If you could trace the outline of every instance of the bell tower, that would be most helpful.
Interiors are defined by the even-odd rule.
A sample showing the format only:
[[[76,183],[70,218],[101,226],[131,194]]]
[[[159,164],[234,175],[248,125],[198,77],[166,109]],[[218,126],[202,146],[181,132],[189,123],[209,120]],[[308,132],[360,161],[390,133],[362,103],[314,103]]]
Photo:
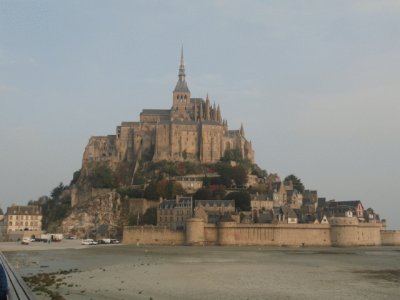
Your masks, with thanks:
[[[189,111],[190,105],[190,95],[191,97],[190,91],[188,88],[185,77],[185,70],[183,52],[183,46],[181,49],[180,67],[179,65],[178,81],[175,88],[173,92],[173,105],[172,110],[176,112],[178,112],[185,113]]]

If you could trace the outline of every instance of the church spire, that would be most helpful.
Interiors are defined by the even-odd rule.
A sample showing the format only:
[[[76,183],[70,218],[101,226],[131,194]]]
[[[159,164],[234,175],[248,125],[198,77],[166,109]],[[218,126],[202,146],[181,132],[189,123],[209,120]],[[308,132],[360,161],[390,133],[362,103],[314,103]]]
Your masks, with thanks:
[[[178,75],[178,81],[174,90],[174,92],[185,93],[190,93],[190,92],[187,85],[185,77],[186,77],[185,71],[184,58],[183,51],[183,47],[182,45],[181,52],[180,63]]]
[[[181,51],[180,64],[178,78],[179,76],[179,81],[185,81],[185,72],[184,59],[183,50],[183,46],[182,44]]]
[[[240,133],[243,138],[245,135],[244,130],[243,123],[241,123]]]

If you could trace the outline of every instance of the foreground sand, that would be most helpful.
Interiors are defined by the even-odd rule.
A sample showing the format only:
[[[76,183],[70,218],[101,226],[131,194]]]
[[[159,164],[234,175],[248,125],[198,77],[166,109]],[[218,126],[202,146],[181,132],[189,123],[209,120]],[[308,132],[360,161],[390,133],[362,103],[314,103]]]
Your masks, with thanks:
[[[77,268],[81,272],[74,272],[67,275],[57,275],[64,284],[56,290],[67,299],[263,299],[400,299],[400,247],[348,248],[304,248],[298,249],[286,248],[244,247],[157,247],[112,245],[90,246],[81,246],[78,241],[68,241],[47,250],[46,246],[12,247],[5,253],[11,263],[25,276],[41,273],[46,273]],[[1,250],[6,252],[4,245],[0,245]],[[38,299],[47,299],[42,295]]]

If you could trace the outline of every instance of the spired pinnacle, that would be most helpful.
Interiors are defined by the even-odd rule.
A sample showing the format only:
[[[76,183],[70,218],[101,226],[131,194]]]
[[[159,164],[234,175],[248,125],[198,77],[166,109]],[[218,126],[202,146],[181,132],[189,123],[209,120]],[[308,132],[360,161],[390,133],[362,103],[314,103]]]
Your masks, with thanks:
[[[244,130],[243,123],[241,123],[240,133],[242,137],[243,136],[244,138],[245,135]]]
[[[183,46],[182,44],[181,50],[181,54],[180,65],[183,66],[184,66],[184,61],[183,50]]]
[[[181,50],[181,54],[179,70],[179,81],[185,81],[185,72],[184,59],[183,50],[183,46],[182,44]]]
[[[190,93],[185,78],[185,68],[184,61],[183,48],[183,44],[181,48],[180,67],[179,65],[178,81],[174,90],[174,92],[177,92]]]

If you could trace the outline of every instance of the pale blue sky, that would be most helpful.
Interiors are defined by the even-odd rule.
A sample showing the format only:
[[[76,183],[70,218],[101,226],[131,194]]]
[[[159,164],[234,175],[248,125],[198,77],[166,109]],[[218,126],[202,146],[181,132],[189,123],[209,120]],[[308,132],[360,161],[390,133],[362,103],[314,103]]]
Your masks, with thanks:
[[[80,168],[83,151],[90,136],[112,134],[120,121],[136,121],[142,108],[170,108],[171,94],[176,82],[180,47],[184,44],[188,85],[194,97],[204,97],[208,91],[212,100],[220,104],[223,114],[233,129],[244,123],[247,137],[253,141],[257,163],[270,172],[277,172],[283,177],[292,173],[300,177],[308,188],[318,190],[320,196],[342,200],[361,199],[366,207],[374,207],[388,222],[390,227],[400,228],[400,197],[397,189],[400,176],[400,100],[400,2],[396,0],[276,1],[241,1],[231,0],[209,1],[34,1],[0,0],[0,206],[4,209],[12,203],[22,203],[47,193],[61,181],[68,184],[74,171]]]

